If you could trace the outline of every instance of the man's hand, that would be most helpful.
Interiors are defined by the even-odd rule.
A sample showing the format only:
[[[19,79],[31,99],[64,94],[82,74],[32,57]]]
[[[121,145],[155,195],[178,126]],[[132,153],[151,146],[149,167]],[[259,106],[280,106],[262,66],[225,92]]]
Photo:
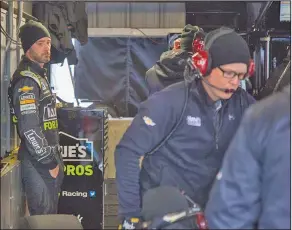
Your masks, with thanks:
[[[49,170],[50,175],[54,178],[56,178],[58,176],[59,170],[59,165],[57,165],[56,168],[55,168],[51,170]]]

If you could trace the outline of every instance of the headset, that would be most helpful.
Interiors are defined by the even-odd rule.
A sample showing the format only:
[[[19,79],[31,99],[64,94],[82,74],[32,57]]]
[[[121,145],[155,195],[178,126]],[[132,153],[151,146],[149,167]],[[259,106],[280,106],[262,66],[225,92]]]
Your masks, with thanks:
[[[192,45],[192,49],[193,53],[195,53],[203,49],[204,47],[204,40],[200,37],[194,39]],[[179,38],[174,41],[173,48],[174,50],[181,49],[181,38]]]
[[[199,71],[202,76],[205,76],[209,74],[211,70],[212,63],[212,59],[210,55],[209,54],[209,50],[212,45],[218,38],[227,34],[235,32],[234,31],[234,30],[227,28],[222,27],[224,28],[220,28],[218,32],[214,34],[209,34],[205,37],[204,41],[197,51],[192,57],[192,62],[195,68]],[[254,73],[255,65],[252,59],[251,59],[249,64],[248,67],[248,76],[252,76]],[[204,47],[202,47],[203,45],[204,43]],[[212,36],[211,37],[211,38],[208,37]]]
[[[191,60],[187,60],[191,68],[197,72],[195,75],[202,79],[206,84],[218,90],[222,91],[226,93],[233,93],[236,91],[233,89],[226,89],[220,88],[208,82],[204,77],[208,75],[212,70],[212,59],[210,54],[209,56],[209,50],[213,43],[220,37],[234,32],[234,30],[228,28],[222,27],[216,32],[212,34],[208,34],[205,38],[204,42],[205,46],[203,47],[191,57]],[[255,66],[254,62],[251,58],[248,67],[247,77],[253,76],[254,72]]]
[[[204,29],[199,28],[198,32],[194,33],[194,35],[192,45],[192,52],[195,53],[203,49],[204,47],[204,40],[205,34],[203,30]],[[181,35],[179,35],[173,39],[176,39],[173,42],[173,48],[174,50],[181,49]]]
[[[145,154],[145,157],[149,156],[153,154],[161,148],[169,139],[176,130],[180,124],[183,118],[186,109],[190,91],[192,83],[196,78],[200,78],[207,84],[212,87],[222,91],[226,93],[233,93],[235,90],[227,89],[223,89],[213,85],[203,78],[211,71],[211,67],[212,61],[211,56],[208,55],[208,51],[212,44],[217,39],[222,36],[233,32],[234,30],[227,28],[220,28],[219,32],[212,34],[208,34],[205,38],[203,42],[198,38],[194,39],[193,43],[193,47],[197,48],[197,51],[192,57],[187,60],[187,66],[190,70],[188,76],[184,76],[185,88],[185,97],[183,107],[178,121],[171,130],[169,134],[156,146],[149,152]],[[254,72],[254,63],[251,59],[248,68],[248,75],[252,76]],[[241,109],[243,115],[243,103],[240,99]],[[211,37],[209,41],[209,37]]]
[[[199,52],[204,49],[204,39],[201,37],[197,37],[199,38],[195,38],[193,41],[192,45],[193,49],[193,53],[195,53]]]

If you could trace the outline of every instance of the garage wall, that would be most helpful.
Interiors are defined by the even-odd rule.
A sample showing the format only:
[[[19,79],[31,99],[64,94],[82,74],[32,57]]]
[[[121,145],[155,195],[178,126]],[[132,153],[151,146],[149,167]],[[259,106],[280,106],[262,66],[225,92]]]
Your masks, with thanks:
[[[1,156],[5,155],[5,151],[14,149],[18,145],[19,141],[18,136],[16,132],[15,126],[12,126],[10,122],[10,115],[8,102],[7,97],[7,91],[10,79],[12,75],[16,69],[18,64],[17,62],[20,58],[23,53],[22,49],[19,49],[16,45],[12,43],[9,50],[6,54],[8,56],[8,61],[4,60],[5,56],[5,49],[8,41],[5,36],[1,32]],[[8,15],[7,10],[1,9],[1,25],[8,33]],[[13,18],[13,35],[12,37],[15,41],[17,38],[17,17],[14,13]],[[22,19],[22,24],[24,24],[26,20]]]
[[[183,28],[185,24],[185,3],[121,3],[87,2],[88,23],[88,27],[91,28]]]
[[[31,15],[32,13],[32,1],[24,1],[23,4],[23,11],[28,14]],[[14,5],[13,7],[14,9],[18,9],[18,6],[17,1],[14,1]],[[1,1],[3,4],[8,4],[9,1],[3,1],[5,0]]]

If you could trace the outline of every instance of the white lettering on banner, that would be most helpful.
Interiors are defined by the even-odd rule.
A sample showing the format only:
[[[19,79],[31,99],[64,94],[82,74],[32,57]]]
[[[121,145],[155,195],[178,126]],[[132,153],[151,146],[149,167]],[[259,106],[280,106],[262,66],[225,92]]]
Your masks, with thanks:
[[[20,105],[20,110],[21,112],[31,110],[36,110],[36,108],[35,104],[31,103],[33,104],[30,104]]]
[[[88,197],[88,193],[87,192],[83,192],[75,191],[77,192],[62,191],[62,196],[67,197],[81,197],[86,198]]]
[[[85,158],[86,156],[86,147],[79,144],[76,144],[76,146],[61,146],[62,150],[62,156],[65,157],[74,158],[78,157],[81,158]]]
[[[82,221],[83,217],[79,214],[78,213],[77,218],[80,223],[82,223]]]
[[[20,101],[24,100],[28,100],[35,99],[35,94],[31,93],[24,93],[20,95],[19,98]]]
[[[74,145],[66,146],[60,146],[62,149],[62,153],[63,161],[88,161],[92,162],[93,160],[93,141],[88,141],[88,139],[86,138],[77,138],[68,134],[64,132],[59,132],[60,138],[62,138],[64,136],[78,142]]]
[[[43,139],[39,136],[36,133],[33,129],[32,129],[28,131],[24,133],[24,134],[29,142],[33,147],[38,154],[42,155],[46,153],[46,148],[44,148],[44,146],[45,144]]]

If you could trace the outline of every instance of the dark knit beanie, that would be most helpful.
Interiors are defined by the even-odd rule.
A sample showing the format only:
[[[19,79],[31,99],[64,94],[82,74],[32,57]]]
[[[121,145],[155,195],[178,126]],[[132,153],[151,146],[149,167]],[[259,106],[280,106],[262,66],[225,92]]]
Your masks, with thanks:
[[[181,49],[186,51],[189,52],[193,52],[192,45],[194,39],[199,35],[203,37],[204,36],[204,32],[203,29],[197,26],[193,26],[189,24],[183,28],[183,30],[181,36]]]
[[[240,35],[233,31],[233,32],[223,35],[217,38],[211,45],[209,49],[209,53],[212,59],[212,63],[211,68],[213,69],[223,65],[234,63],[243,63],[249,65],[251,59],[249,48],[246,42]],[[216,36],[222,28],[209,32],[211,33],[206,35],[205,44],[206,46],[208,42],[214,36]],[[223,30],[230,29],[228,28],[224,28]]]
[[[30,20],[20,28],[19,37],[21,39],[22,47],[24,51],[25,54],[29,48],[38,40],[45,37],[51,37],[49,32],[45,26],[41,23],[36,21]]]

